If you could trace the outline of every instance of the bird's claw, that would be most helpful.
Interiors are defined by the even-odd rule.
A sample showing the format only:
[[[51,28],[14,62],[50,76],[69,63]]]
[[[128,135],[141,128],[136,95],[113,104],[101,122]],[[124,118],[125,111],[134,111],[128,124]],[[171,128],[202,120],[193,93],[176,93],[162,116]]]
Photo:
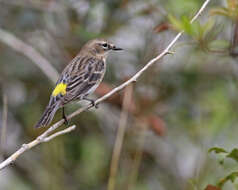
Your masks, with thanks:
[[[62,119],[64,119],[64,123],[67,127],[69,124],[68,119],[66,117]]]
[[[98,104],[96,104],[94,100],[90,100],[93,107],[95,107],[97,109],[98,108]]]
[[[82,98],[85,100],[90,101],[91,105],[97,109],[98,108],[98,104],[95,103],[95,100],[87,98]]]

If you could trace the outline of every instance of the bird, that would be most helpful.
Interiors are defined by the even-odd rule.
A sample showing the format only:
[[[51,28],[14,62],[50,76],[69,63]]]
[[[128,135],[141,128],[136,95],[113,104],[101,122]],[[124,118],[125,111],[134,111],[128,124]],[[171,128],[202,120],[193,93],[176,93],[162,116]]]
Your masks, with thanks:
[[[53,119],[55,114],[58,109],[62,108],[62,117],[67,125],[68,121],[64,109],[65,105],[72,102],[83,100],[89,101],[92,105],[96,107],[95,102],[93,99],[88,98],[88,95],[92,94],[96,89],[99,85],[104,77],[106,69],[106,60],[108,56],[109,52],[123,50],[122,48],[117,47],[112,43],[104,39],[94,39],[87,42],[81,49],[74,59],[68,63],[68,65],[64,68],[57,81],[54,89],[51,94],[49,102],[39,121],[36,123],[35,128],[44,127],[50,124]]]

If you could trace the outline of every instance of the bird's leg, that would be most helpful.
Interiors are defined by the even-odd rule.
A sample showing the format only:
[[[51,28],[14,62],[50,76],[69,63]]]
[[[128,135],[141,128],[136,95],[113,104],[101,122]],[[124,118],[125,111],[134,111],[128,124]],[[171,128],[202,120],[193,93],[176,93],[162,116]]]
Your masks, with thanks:
[[[62,118],[64,119],[64,123],[67,127],[69,123],[67,117],[66,118],[64,107],[62,109]]]
[[[92,106],[95,106],[93,107],[98,108],[98,106],[99,105],[95,104],[95,100],[85,97],[83,97],[83,100],[87,100],[87,101],[91,102]]]

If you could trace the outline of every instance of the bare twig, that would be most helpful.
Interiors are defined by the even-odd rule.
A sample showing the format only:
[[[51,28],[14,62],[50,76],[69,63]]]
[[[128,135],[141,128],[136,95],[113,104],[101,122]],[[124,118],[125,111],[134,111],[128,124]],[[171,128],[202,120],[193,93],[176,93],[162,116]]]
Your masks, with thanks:
[[[0,145],[2,146],[0,146],[2,153],[4,148],[6,138],[7,122],[8,105],[7,102],[8,102],[7,97],[5,93],[3,93],[3,105],[2,120],[1,136]]]
[[[0,164],[0,170],[4,168],[14,162],[21,154],[35,146],[44,142],[47,142],[51,140],[60,135],[64,135],[62,134],[68,133],[75,129],[77,127],[74,125],[70,127],[69,128],[56,133],[48,137],[43,137],[42,135],[37,138],[33,141],[27,144],[23,144],[20,149],[19,149],[13,154],[8,158]]]
[[[131,85],[125,89],[125,94],[123,99],[123,103],[122,110],[120,118],[119,125],[118,129],[115,143],[112,156],[110,171],[110,174],[108,184],[108,190],[113,190],[115,189],[115,185],[116,175],[118,168],[118,164],[121,152],[122,145],[124,138],[128,116],[128,110],[130,106],[132,95],[133,90],[133,86]]]
[[[0,41],[7,45],[16,51],[23,54],[24,55],[30,59],[36,66],[40,68],[47,77],[54,83],[55,83],[58,78],[59,74],[58,73],[52,66],[47,59],[46,59],[37,51],[31,46],[27,44],[12,34],[0,28]]]
[[[136,82],[139,77],[151,66],[154,64],[164,56],[168,53],[171,48],[177,41],[184,32],[183,30],[182,32],[178,33],[175,37],[163,51],[163,52],[159,54],[159,55],[151,60],[140,70],[131,78],[127,81],[114,89],[102,97],[96,100],[95,103],[96,105],[100,103],[117,92],[123,89],[127,86],[134,82]],[[42,139],[46,137],[52,132],[64,123],[64,122],[63,118],[53,125],[42,134],[33,141],[29,143],[30,144],[32,148],[33,147],[40,143],[38,142]],[[29,148],[23,151],[20,149],[18,150],[8,158],[0,164],[0,170],[4,168],[8,165],[24,152],[29,149]],[[94,107],[90,104],[86,106],[77,110],[67,117],[67,119],[70,119],[74,117],[84,111]],[[211,0],[206,0],[195,16],[192,18],[191,22],[198,18],[198,17],[205,8],[207,5]],[[1,31],[0,33],[0,39],[1,37]]]
[[[65,129],[55,133],[48,137],[43,138],[42,142],[43,140],[43,142],[47,142],[60,135],[62,135],[70,132],[74,130],[76,127],[75,125],[72,126]]]

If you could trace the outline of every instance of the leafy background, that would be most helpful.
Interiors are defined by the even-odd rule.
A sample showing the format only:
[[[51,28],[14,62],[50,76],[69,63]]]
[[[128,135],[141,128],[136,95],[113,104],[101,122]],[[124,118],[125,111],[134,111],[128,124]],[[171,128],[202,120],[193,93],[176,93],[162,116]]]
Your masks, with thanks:
[[[103,0],[56,0],[0,0],[0,28],[7,31],[33,47],[50,62],[59,73],[77,53],[85,42],[96,37],[107,38],[126,51],[118,53],[113,53],[109,56],[107,71],[103,84],[96,91],[94,98],[101,96],[130,77],[163,49],[173,38],[177,31],[184,30],[185,34],[173,48],[174,54],[168,55],[147,71],[138,81],[133,89],[133,99],[131,106],[116,179],[116,189],[126,189],[149,190],[156,189],[165,190],[183,189],[206,190],[218,189],[218,185],[225,190],[238,189],[236,178],[238,169],[237,165],[238,121],[238,93],[237,89],[238,69],[237,57],[238,53],[238,0],[222,0],[212,1],[196,22],[191,25],[189,21],[204,1],[200,0]],[[107,189],[112,154],[122,106],[123,91],[114,97],[99,105],[99,109],[93,109],[83,113],[71,120],[71,124],[77,124],[77,129],[71,133],[59,137],[48,143],[43,144],[25,153],[12,165],[0,172],[0,189],[8,190],[13,189],[25,190],[36,189],[68,190]],[[35,130],[33,126],[39,118],[48,102],[50,93],[54,85],[48,77],[29,59],[6,45],[0,37],[0,82],[1,86],[0,123],[1,129],[3,121],[2,117],[3,99],[7,99],[8,116],[6,133],[1,132],[1,154],[1,159],[7,157],[24,143],[32,140],[46,129]],[[66,107],[67,114],[86,103],[74,103]],[[61,114],[58,110],[54,122],[61,118]]]

